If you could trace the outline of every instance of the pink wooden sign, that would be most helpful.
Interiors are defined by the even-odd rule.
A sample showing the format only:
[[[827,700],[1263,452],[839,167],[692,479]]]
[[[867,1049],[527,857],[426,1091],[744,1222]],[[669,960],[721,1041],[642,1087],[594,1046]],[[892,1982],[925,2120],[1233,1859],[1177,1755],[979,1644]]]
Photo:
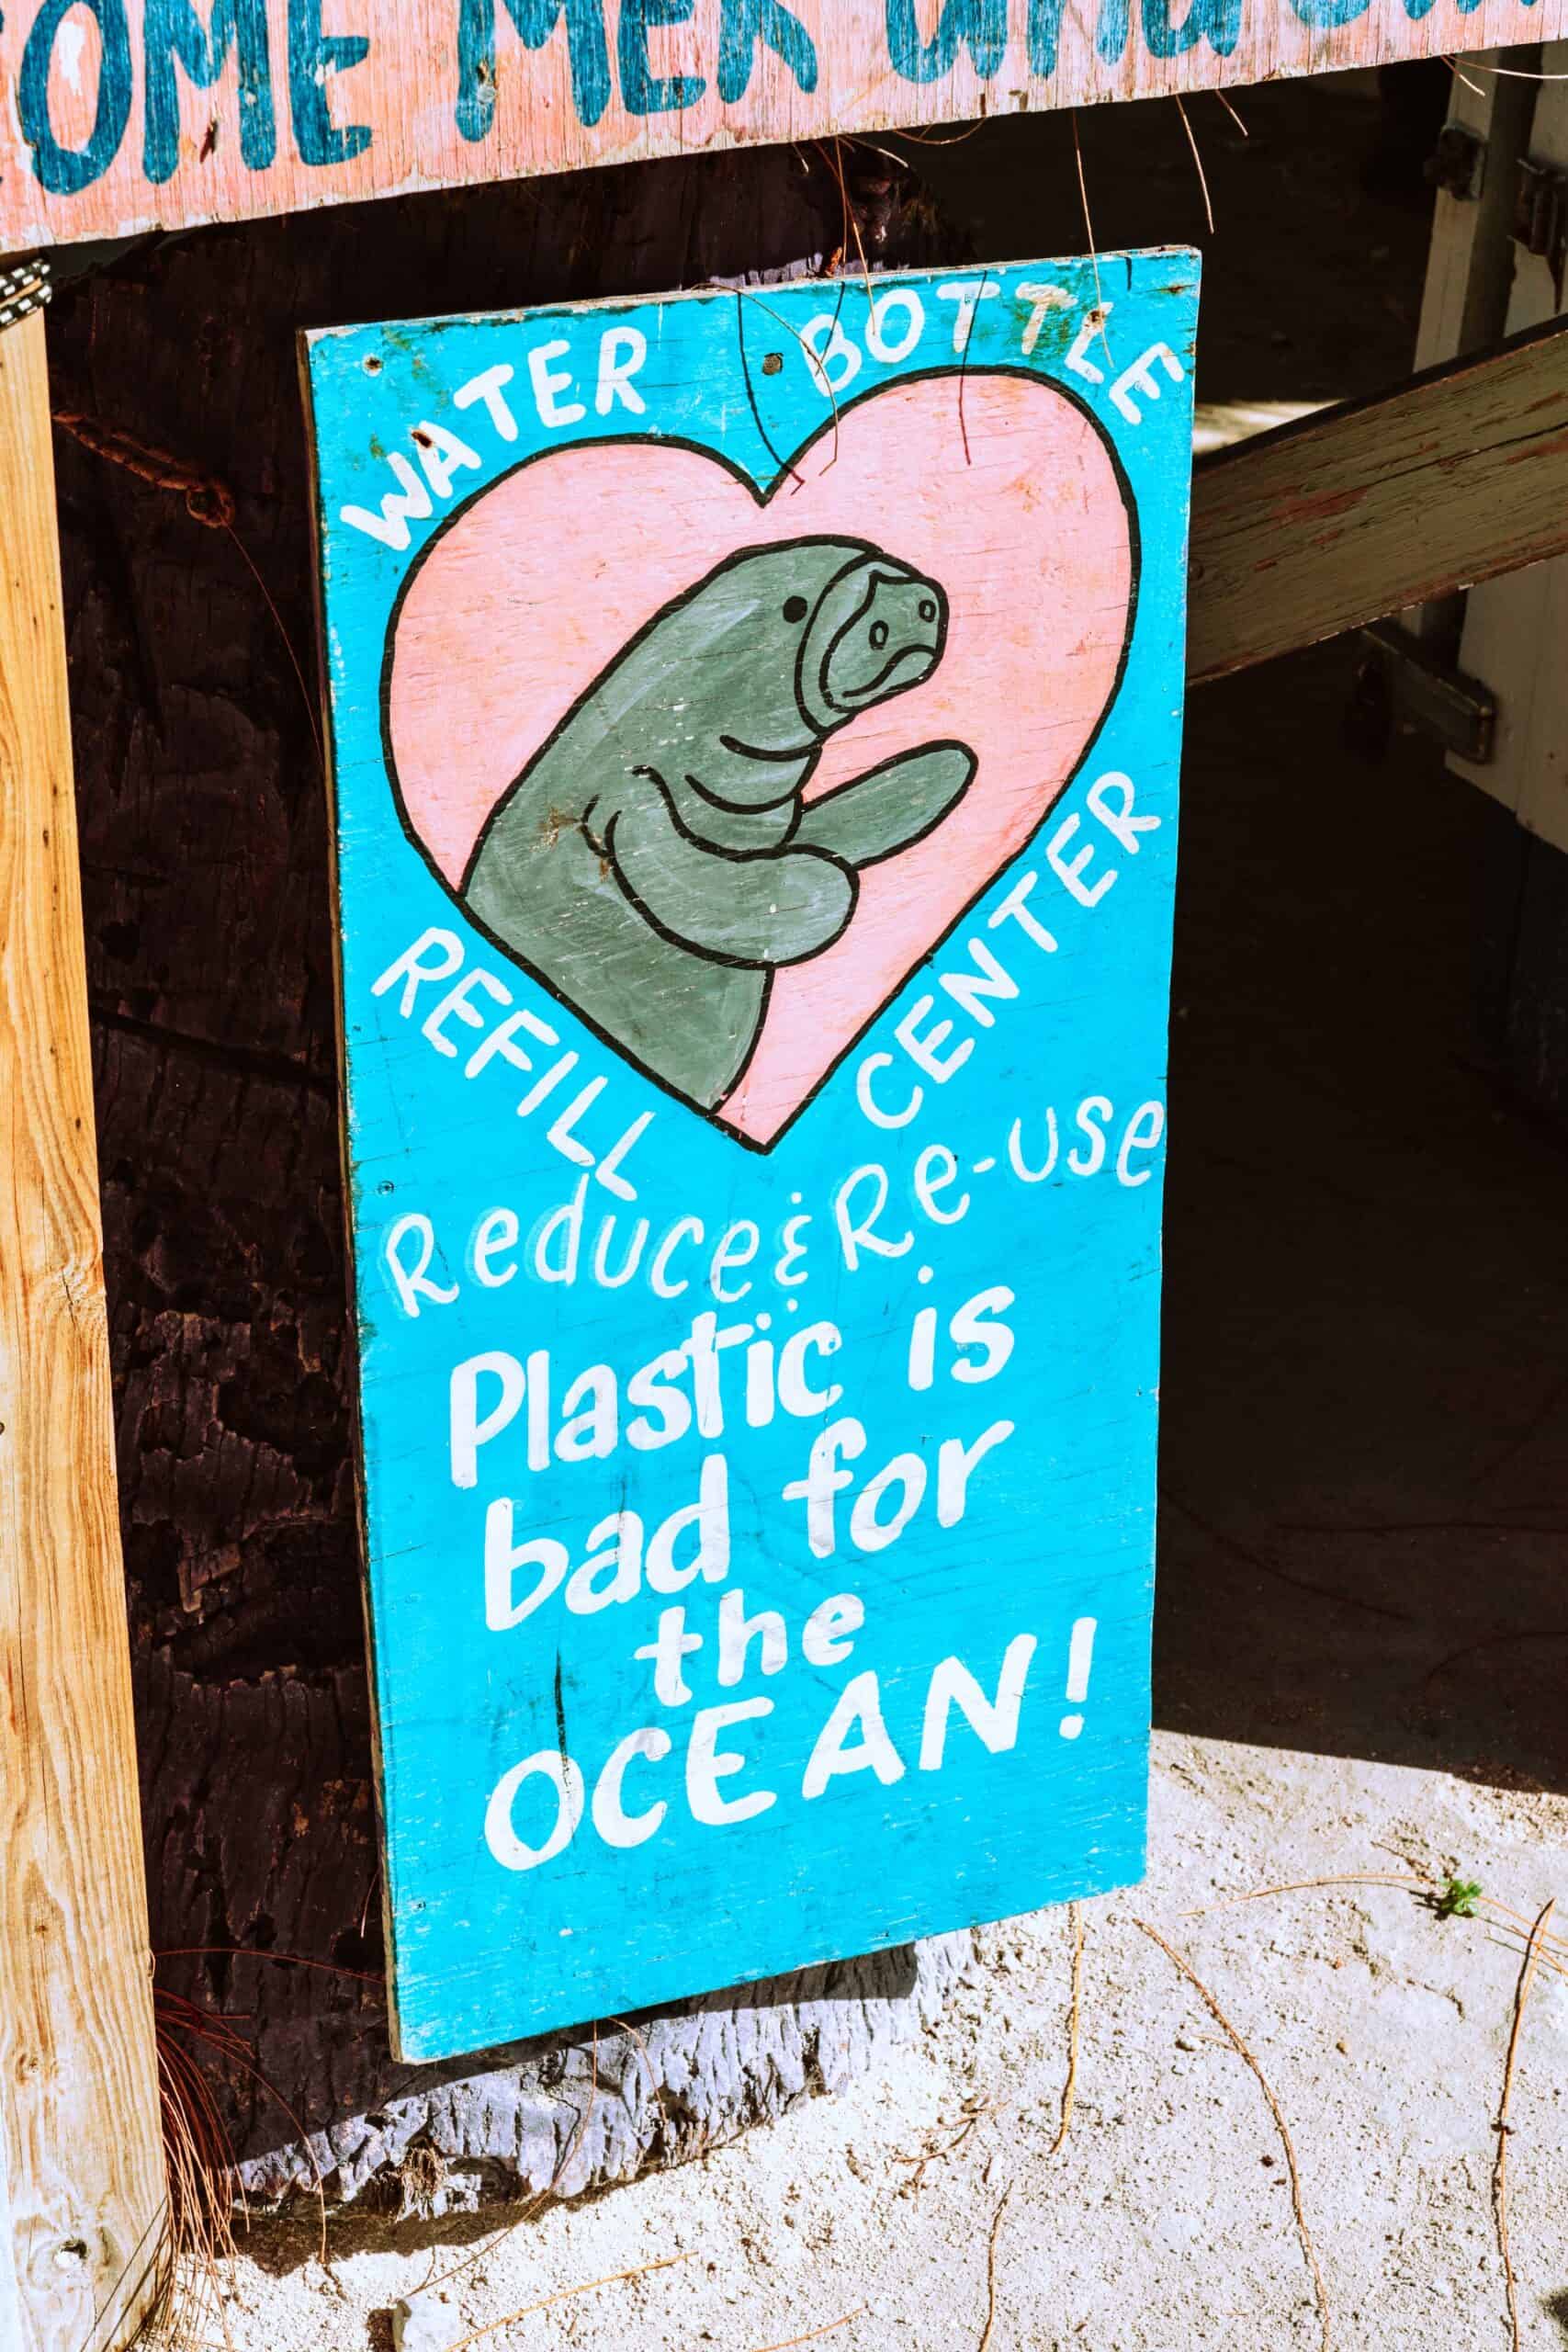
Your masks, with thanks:
[[[0,252],[694,151],[1151,96],[1549,38],[1568,29],[1566,0],[18,0],[0,10]]]

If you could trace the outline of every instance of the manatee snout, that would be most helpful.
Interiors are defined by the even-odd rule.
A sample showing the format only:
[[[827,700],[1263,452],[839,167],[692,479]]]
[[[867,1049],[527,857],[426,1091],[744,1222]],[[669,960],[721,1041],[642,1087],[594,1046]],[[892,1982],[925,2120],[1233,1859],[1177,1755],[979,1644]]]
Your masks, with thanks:
[[[912,684],[930,673],[938,658],[946,624],[945,598],[934,582],[914,576],[876,579],[868,605],[837,646],[829,672],[829,684],[836,699],[856,706],[882,697],[896,685]]]
[[[834,582],[815,615],[803,652],[801,683],[803,709],[817,725],[829,728],[866,707],[919,684],[931,673],[942,657],[949,618],[947,597],[939,583],[886,558],[874,557],[857,564]]]

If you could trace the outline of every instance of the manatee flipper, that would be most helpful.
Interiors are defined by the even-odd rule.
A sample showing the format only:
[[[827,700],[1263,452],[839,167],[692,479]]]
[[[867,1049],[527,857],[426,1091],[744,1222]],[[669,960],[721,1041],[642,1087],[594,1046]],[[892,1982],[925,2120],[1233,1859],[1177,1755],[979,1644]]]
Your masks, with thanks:
[[[792,842],[795,849],[823,851],[858,868],[879,862],[919,840],[942,820],[967,788],[977,768],[976,754],[960,741],[933,743],[901,754],[806,806]]]
[[[761,967],[792,964],[816,955],[841,934],[853,912],[857,891],[854,875],[840,859],[814,849],[746,853],[718,851],[701,843],[680,826],[658,781],[646,778],[643,790],[624,798],[604,831],[604,849],[620,886],[660,935],[713,961]]]
[[[766,1001],[767,976],[761,969],[722,967],[656,933],[628,897],[607,855],[581,826],[539,835],[504,820],[491,833],[470,873],[464,902],[494,939],[531,967],[568,1005],[684,1098],[712,1110],[730,1090],[752,1048]]]

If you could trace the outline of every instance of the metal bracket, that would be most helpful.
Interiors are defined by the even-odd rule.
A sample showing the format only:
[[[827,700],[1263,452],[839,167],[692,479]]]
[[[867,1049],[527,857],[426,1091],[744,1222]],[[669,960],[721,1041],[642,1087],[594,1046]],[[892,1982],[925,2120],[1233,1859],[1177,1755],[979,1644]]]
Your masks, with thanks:
[[[1428,185],[1460,201],[1476,201],[1483,192],[1487,154],[1487,141],[1465,124],[1451,122],[1444,126],[1435,149],[1423,166],[1423,175]]]
[[[1381,752],[1395,727],[1413,728],[1436,739],[1446,749],[1472,764],[1486,764],[1494,755],[1497,709],[1496,696],[1479,681],[1434,657],[1416,638],[1394,622],[1383,620],[1359,631],[1359,658],[1351,721],[1352,733],[1361,749]]]
[[[1555,165],[1526,160],[1519,163],[1511,234],[1516,243],[1531,255],[1544,259],[1551,269],[1561,298],[1568,244],[1568,172]]]
[[[50,263],[44,259],[39,258],[0,270],[0,332],[18,322],[47,302],[52,291]]]

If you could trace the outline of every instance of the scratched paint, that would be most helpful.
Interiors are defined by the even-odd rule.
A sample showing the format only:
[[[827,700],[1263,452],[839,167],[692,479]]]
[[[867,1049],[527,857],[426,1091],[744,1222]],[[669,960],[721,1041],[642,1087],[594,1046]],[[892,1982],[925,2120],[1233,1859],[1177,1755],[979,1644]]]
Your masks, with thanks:
[[[1127,1883],[1141,1872],[1145,1804],[1166,1030],[1176,829],[1196,256],[1159,251],[1040,264],[323,332],[308,338],[329,682],[367,1556],[394,2006],[401,2053],[425,2060]]]
[[[1056,0],[364,0],[349,10],[298,0],[10,0],[0,13],[0,250],[283,211],[300,207],[753,142],[1137,97],[1551,39],[1568,28],[1568,0],[1097,0],[1080,11]]]

